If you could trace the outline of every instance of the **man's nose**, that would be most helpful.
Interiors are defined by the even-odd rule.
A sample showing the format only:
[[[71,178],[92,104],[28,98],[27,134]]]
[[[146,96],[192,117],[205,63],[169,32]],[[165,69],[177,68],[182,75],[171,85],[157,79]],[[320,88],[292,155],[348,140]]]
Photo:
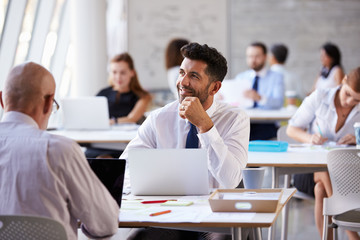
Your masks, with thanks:
[[[187,74],[183,74],[185,75],[179,77],[180,83],[180,85],[184,86],[188,86],[189,84],[189,78]]]

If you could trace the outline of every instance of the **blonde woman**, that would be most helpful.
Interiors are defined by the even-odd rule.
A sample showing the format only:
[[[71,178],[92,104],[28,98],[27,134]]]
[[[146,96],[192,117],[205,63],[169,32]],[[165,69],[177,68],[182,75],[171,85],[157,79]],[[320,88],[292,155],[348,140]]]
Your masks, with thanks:
[[[105,96],[108,100],[110,119],[110,124],[121,123],[141,123],[144,119],[144,114],[151,101],[151,97],[149,93],[142,88],[138,79],[132,58],[128,53],[123,53],[113,57],[110,62],[110,73],[109,80],[110,86],[100,91],[96,96]]]

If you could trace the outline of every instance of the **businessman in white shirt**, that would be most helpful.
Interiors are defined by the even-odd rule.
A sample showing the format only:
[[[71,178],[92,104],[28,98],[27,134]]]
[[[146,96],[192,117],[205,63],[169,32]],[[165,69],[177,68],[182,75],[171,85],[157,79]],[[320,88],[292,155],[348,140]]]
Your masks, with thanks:
[[[226,60],[217,50],[206,45],[200,45],[196,43],[190,43],[181,49],[184,58],[179,71],[179,77],[177,81],[177,86],[179,99],[151,113],[140,127],[137,135],[129,144],[120,158],[127,159],[128,150],[134,148],[185,148],[187,136],[190,129],[190,122],[196,127],[199,142],[197,147],[207,149],[209,158],[208,161],[209,171],[212,177],[210,187],[235,188],[240,182],[242,178],[241,173],[241,169],[245,167],[247,163],[247,156],[249,133],[249,118],[243,111],[238,108],[222,103],[214,102],[214,96],[220,88],[223,79],[227,71],[227,65]]]
[[[222,82],[227,72],[227,61],[216,49],[196,43],[190,43],[182,47],[181,52],[184,58],[180,68],[177,84],[179,99],[151,113],[139,129],[137,135],[129,144],[120,158],[127,159],[129,149],[138,148],[187,148],[187,137],[190,130],[197,130],[195,147],[207,149],[208,155],[208,168],[211,178],[209,187],[218,188],[236,188],[242,179],[241,169],[246,167],[249,136],[249,118],[241,109],[223,103],[215,102],[214,97],[221,87]]]

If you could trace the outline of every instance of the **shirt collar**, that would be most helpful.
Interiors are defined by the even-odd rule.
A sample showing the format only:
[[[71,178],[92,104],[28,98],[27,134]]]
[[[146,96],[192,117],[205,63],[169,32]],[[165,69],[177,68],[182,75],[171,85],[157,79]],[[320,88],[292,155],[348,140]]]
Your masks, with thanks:
[[[252,69],[252,71],[253,77],[258,76],[261,78],[265,77],[267,73],[267,71],[266,67],[262,68],[260,71],[256,72],[254,72],[256,71]]]
[[[8,122],[23,123],[34,126],[34,127],[39,128],[38,124],[36,123],[34,119],[30,117],[30,116],[20,112],[14,111],[5,112],[3,118],[1,122]]]
[[[336,111],[334,100],[335,96],[337,91],[339,90],[340,86],[337,87],[330,90],[330,95],[329,93],[326,99],[325,98],[325,103],[327,103],[330,108],[335,111]]]

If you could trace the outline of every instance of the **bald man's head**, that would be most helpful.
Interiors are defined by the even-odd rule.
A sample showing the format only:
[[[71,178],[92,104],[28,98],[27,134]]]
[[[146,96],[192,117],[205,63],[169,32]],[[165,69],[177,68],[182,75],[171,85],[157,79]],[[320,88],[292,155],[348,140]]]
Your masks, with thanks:
[[[5,107],[5,111],[32,111],[43,97],[54,94],[55,92],[55,82],[53,77],[50,72],[40,65],[32,62],[28,62],[23,64],[15,66],[10,72],[6,81],[4,89],[3,98]]]
[[[34,119],[41,129],[46,129],[52,108],[52,103],[55,92],[55,80],[50,72],[40,65],[32,62],[28,62],[16,66],[11,70],[5,83],[4,90],[0,95],[5,112],[14,111],[21,112],[28,115]]]

